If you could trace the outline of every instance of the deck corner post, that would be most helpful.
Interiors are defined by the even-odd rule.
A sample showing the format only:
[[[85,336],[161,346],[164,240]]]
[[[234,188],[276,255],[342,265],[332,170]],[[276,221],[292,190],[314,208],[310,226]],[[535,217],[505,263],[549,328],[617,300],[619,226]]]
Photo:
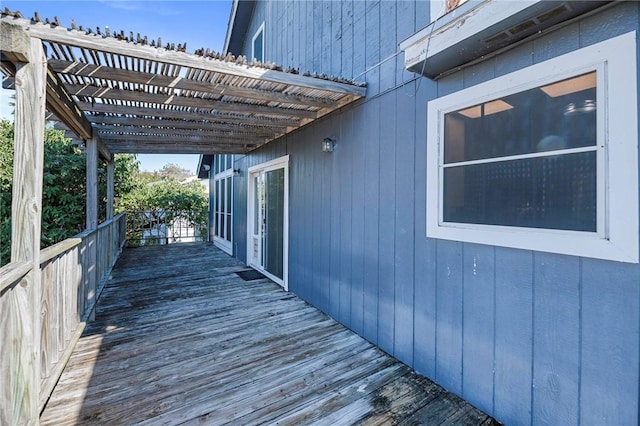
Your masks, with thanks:
[[[86,195],[86,230],[93,230],[97,228],[98,214],[98,142],[96,137],[86,140],[86,182],[87,186]]]
[[[43,174],[47,62],[41,40],[29,37],[18,28],[2,23],[3,52],[7,57],[15,59],[15,106],[12,203],[11,207],[12,225],[11,262],[30,263],[30,270],[14,288],[0,300],[1,323],[0,334],[0,381],[10,393],[0,392],[0,423],[15,424],[39,424],[39,403],[41,376],[41,316],[42,308],[41,295],[40,248]],[[3,43],[9,35],[14,43],[8,46]],[[14,343],[8,345],[6,339]],[[15,50],[6,51],[9,47]]]
[[[114,163],[115,165],[113,154],[110,159],[107,163],[107,196],[106,215],[106,219],[109,220],[113,218],[114,214]]]
[[[97,230],[98,222],[98,140],[96,136],[86,141],[86,229],[89,231]],[[87,236],[88,241],[86,262],[84,266],[84,273],[86,274],[88,281],[87,285],[88,293],[87,301],[91,311],[88,319],[91,321],[95,319],[95,306],[98,276],[97,278],[97,236],[94,232]]]

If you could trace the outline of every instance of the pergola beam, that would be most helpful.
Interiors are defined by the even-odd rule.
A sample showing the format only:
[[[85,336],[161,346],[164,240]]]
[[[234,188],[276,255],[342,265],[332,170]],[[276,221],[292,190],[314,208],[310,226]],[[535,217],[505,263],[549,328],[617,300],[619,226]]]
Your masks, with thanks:
[[[133,143],[126,142],[110,145],[111,150],[115,153],[157,154],[219,154],[224,153],[235,154],[244,153],[257,147],[251,144],[243,145],[227,145],[223,144],[209,145],[189,145],[167,144],[166,145]]]
[[[133,126],[102,125],[95,127],[106,137],[110,134],[119,134],[135,136],[146,136],[167,138],[171,138],[175,136],[182,137],[195,137],[200,138],[207,137],[234,140],[258,139],[265,143],[267,136],[261,136],[253,132],[231,131],[218,131],[206,129],[199,130],[193,129],[173,129],[153,128]],[[273,137],[273,134],[268,135]]]
[[[366,96],[366,88],[334,81],[308,77],[295,74],[255,67],[251,67],[221,60],[207,58],[159,48],[131,43],[112,38],[86,34],[83,32],[62,27],[53,27],[38,23],[32,24],[26,20],[21,20],[31,36],[66,45],[95,50],[157,62],[170,64],[241,77],[249,78],[296,86],[304,88],[330,91],[358,97]]]
[[[223,144],[236,145],[240,146],[248,144],[255,145],[260,145],[266,142],[263,140],[233,139],[222,137],[201,136],[185,137],[180,138],[176,137],[151,135],[138,135],[116,134],[104,134],[103,139],[104,143],[111,147],[115,143],[122,141],[126,141],[143,143],[154,143],[160,146],[169,144],[182,145],[200,145]]]
[[[0,44],[2,52],[2,62],[9,62],[12,64],[29,62],[30,49],[29,36],[23,31],[22,26],[8,21],[3,20],[0,24]]]
[[[69,95],[63,88],[64,87],[58,76],[50,69],[47,71],[47,106],[49,110],[73,132],[79,137],[86,140],[91,139],[93,135],[91,124],[74,102]]]
[[[286,127],[298,126],[301,120],[289,118],[245,117],[238,115],[229,115],[212,113],[208,112],[180,110],[167,108],[155,108],[105,104],[92,104],[88,102],[79,102],[78,104],[83,110],[98,113],[105,113],[120,114],[126,116],[131,116],[133,122],[135,117],[150,117],[172,119],[197,120],[206,120],[210,122],[243,124],[250,123],[261,126]]]
[[[161,119],[137,119],[134,121],[127,117],[103,116],[90,116],[90,121],[94,123],[95,128],[100,132],[111,131],[123,131],[129,129],[148,129],[152,128],[160,130],[173,131],[190,130],[208,132],[224,132],[225,134],[238,135],[243,134],[267,138],[273,138],[284,132],[286,128],[250,126],[215,123],[207,123],[195,121],[159,120]]]

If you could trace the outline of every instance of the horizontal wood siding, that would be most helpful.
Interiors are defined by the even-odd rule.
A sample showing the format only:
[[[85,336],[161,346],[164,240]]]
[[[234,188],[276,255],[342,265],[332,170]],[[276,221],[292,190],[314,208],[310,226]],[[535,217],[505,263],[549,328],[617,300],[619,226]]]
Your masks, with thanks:
[[[266,16],[267,58],[287,67],[367,81],[367,98],[239,159],[241,178],[237,180],[235,234],[241,260],[246,256],[246,168],[285,154],[290,154],[290,289],[394,356],[508,424],[637,424],[639,392],[640,269],[635,265],[471,244],[426,239],[426,106],[428,101],[544,60],[639,28],[638,3],[624,2],[436,82],[405,72],[397,43],[428,23],[429,4],[421,1],[380,2],[264,1],[256,4],[255,17]],[[320,140],[334,136],[338,143],[332,154],[320,152]]]

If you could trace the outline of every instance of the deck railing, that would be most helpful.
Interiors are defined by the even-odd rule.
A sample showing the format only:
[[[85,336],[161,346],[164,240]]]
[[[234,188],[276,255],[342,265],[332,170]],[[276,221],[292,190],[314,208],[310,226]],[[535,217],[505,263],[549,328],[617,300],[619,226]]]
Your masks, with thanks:
[[[32,283],[27,278],[33,264],[26,262],[14,262],[0,268],[0,381],[3,385],[0,391],[0,425],[4,420],[22,418],[21,413],[29,408],[21,406],[24,401],[18,395],[38,389],[39,411],[43,408],[84,328],[87,319],[91,317],[98,297],[124,245],[126,232],[126,215],[122,214],[101,224],[97,229],[89,230],[42,250],[40,254],[40,272],[41,290],[39,295],[32,294],[29,288]],[[40,378],[33,378],[29,369],[30,360],[35,353],[39,354]],[[39,330],[32,330],[31,324],[34,307],[39,314],[40,324]],[[39,340],[33,333],[40,333]]]
[[[207,241],[208,210],[183,210],[158,209],[154,210],[127,212],[127,245],[131,247],[147,245],[155,245],[203,241]]]

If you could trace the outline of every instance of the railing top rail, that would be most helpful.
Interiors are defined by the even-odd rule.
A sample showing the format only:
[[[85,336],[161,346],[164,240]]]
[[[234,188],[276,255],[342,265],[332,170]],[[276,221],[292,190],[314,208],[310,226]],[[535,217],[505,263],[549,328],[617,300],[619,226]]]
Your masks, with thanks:
[[[100,224],[97,229],[91,230],[86,230],[72,237],[55,244],[42,250],[40,256],[41,266],[43,265],[52,259],[82,243],[82,239],[91,235],[99,230],[109,226],[120,219],[126,213],[122,213]]]
[[[33,264],[27,260],[23,262],[12,262],[0,268],[0,293],[20,280],[25,276],[32,270]]]
[[[69,250],[81,244],[82,239],[76,236],[67,239],[41,250],[40,255],[40,266],[42,266],[46,263],[52,259]]]
[[[90,230],[86,230],[81,232],[73,237],[71,238],[85,238],[95,233],[104,228],[109,226],[113,223],[118,221],[121,217],[125,215],[127,213],[120,213],[112,218],[101,223],[97,228]]]

